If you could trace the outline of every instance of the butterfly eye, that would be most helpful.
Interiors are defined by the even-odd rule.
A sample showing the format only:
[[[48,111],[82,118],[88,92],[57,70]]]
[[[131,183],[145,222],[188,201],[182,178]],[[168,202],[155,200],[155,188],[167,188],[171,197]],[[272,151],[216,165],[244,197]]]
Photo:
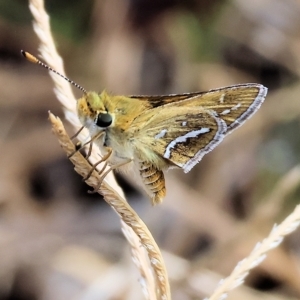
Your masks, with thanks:
[[[112,116],[108,113],[99,113],[99,114],[96,119],[95,122],[97,126],[104,128],[110,126],[112,122]]]

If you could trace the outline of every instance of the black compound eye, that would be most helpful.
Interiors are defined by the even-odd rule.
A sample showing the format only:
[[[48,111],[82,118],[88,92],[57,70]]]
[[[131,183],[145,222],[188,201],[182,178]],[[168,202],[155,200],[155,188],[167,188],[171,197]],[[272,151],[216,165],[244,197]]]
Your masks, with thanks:
[[[95,122],[97,126],[104,128],[110,126],[112,122],[112,117],[109,113],[103,114],[105,113],[99,113],[99,114],[96,119]]]

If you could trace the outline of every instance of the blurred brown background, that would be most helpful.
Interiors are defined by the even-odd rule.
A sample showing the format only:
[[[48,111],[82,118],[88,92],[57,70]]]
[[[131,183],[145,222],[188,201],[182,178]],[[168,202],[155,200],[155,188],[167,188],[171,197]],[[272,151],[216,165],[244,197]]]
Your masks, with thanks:
[[[160,207],[152,207],[140,188],[128,178],[117,175],[130,203],[146,223],[163,252],[170,276],[173,300],[200,299],[211,294],[220,279],[230,274],[237,262],[248,255],[256,243],[267,235],[275,222],[279,222],[290,213],[299,201],[300,109],[300,2],[295,0],[218,1],[214,0],[146,0],[64,1],[46,0],[46,7],[51,17],[51,22],[58,50],[64,59],[68,76],[89,90],[100,91],[104,88],[116,94],[161,94],[190,92],[246,82],[260,82],[269,88],[267,99],[258,113],[242,127],[226,138],[220,146],[207,156],[188,175],[177,169],[166,174],[168,196]],[[53,83],[45,70],[27,62],[20,56],[20,48],[37,55],[39,42],[33,31],[27,0],[0,0],[0,148],[0,300],[127,299],[144,299],[138,282],[139,274],[131,262],[130,249],[121,232],[118,217],[98,195],[87,195],[88,188],[75,173],[51,132],[47,116],[48,109],[62,117],[63,112],[53,93]],[[300,299],[300,247],[298,231],[285,240],[282,246],[274,250],[263,263],[250,274],[245,285],[229,295],[231,299]]]

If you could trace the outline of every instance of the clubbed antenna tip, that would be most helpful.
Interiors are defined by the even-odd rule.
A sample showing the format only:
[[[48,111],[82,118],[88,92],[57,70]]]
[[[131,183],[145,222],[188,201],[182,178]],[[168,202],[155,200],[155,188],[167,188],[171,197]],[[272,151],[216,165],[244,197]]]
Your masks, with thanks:
[[[21,50],[21,53],[29,62],[37,64],[58,75],[66,80],[74,86],[79,89],[84,93],[86,94],[87,92],[85,89],[78,84],[68,78],[62,74],[57,71],[53,69],[49,66],[41,61],[31,54],[30,53],[23,50]]]

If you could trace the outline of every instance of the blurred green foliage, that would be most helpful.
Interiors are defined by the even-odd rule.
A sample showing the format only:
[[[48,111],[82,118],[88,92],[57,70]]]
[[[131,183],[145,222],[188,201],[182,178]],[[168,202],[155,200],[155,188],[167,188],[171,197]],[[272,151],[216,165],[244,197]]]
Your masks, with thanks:
[[[93,0],[89,0],[83,1],[79,0],[69,1],[64,1],[50,0],[45,2],[47,11],[51,17],[51,24],[53,32],[61,35],[72,41],[77,43],[82,41],[88,32],[90,26],[89,22],[92,9]],[[4,0],[0,0],[0,13],[1,17],[11,22],[21,25],[28,25],[31,23],[32,19],[28,6],[28,2],[23,0],[16,0],[10,1]]]

